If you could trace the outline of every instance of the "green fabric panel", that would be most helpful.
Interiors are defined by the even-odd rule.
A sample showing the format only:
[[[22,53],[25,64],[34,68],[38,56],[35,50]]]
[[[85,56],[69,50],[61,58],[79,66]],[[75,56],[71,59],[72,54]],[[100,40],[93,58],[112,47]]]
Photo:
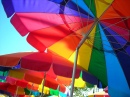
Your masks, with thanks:
[[[3,75],[6,76],[8,76],[8,72],[10,71],[5,71]]]
[[[84,0],[85,3],[91,11],[96,18],[96,9],[95,4],[95,0]]]
[[[58,96],[59,95],[59,91],[57,90],[51,89],[50,87],[50,95],[53,95]]]
[[[0,71],[0,76],[7,76],[8,75],[8,71]]]
[[[99,26],[98,27],[97,25],[96,30],[94,41],[93,48],[91,56],[91,58],[88,71],[92,74],[96,76],[101,82],[103,86],[103,87],[107,86],[107,74],[106,67],[105,56],[104,55],[102,43],[100,35]]]
[[[82,78],[82,70],[80,73],[80,78]]]
[[[29,89],[25,88],[24,87],[25,94],[28,95],[29,95],[31,91]]]
[[[89,89],[90,88],[94,87],[94,85],[87,82],[86,81],[86,85]]]
[[[4,80],[0,79],[0,82],[6,82],[6,80]]]
[[[3,76],[4,72],[2,71],[0,71],[0,76]]]

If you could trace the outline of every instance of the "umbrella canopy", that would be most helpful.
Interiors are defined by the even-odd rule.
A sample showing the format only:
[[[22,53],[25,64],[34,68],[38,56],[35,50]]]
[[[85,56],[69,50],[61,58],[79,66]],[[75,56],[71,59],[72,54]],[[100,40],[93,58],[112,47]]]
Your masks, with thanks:
[[[40,51],[44,51],[46,48],[51,51],[56,53],[65,58],[73,62],[74,62],[74,57],[76,52],[75,49],[78,48],[78,53],[77,64],[81,67],[95,76],[101,81],[104,86],[108,85],[108,91],[111,97],[121,97],[126,96],[126,97],[130,96],[130,78],[129,74],[130,62],[129,42],[130,22],[130,9],[129,11],[130,1],[128,0],[70,0],[38,0],[34,1],[32,0],[28,1],[22,0],[2,0],[3,5],[5,10],[8,17],[12,16],[11,22],[20,34],[23,36],[30,32],[28,35],[27,40],[30,44]]]
[[[13,67],[19,64],[20,64],[20,67],[24,69],[32,70],[36,71],[40,71],[44,72],[49,71],[50,68],[53,68],[55,74],[58,75],[64,76],[66,77],[70,77],[71,79],[72,75],[73,63],[67,60],[66,59],[54,54],[48,53],[32,52],[18,52],[20,53],[15,53],[3,55],[0,56],[0,65],[2,66],[9,67]],[[78,67],[77,70],[76,77],[79,77],[80,73],[81,70]],[[63,67],[64,71],[61,70]]]

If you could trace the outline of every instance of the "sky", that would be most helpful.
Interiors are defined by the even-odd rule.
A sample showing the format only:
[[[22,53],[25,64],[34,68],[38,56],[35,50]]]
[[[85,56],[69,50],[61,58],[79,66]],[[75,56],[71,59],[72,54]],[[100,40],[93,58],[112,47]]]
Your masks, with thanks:
[[[36,49],[31,46],[26,40],[26,36],[24,37],[21,36],[16,30],[10,22],[10,18],[7,18],[6,13],[4,11],[3,7],[1,3],[1,0],[0,1],[0,55],[8,54],[13,53],[19,52],[32,51],[36,51]]]

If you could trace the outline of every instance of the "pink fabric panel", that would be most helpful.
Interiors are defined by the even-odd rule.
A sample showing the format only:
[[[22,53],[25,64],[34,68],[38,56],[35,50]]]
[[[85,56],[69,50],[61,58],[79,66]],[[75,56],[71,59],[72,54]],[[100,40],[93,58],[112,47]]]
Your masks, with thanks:
[[[57,26],[58,25],[64,24],[68,25],[70,23],[74,23],[78,22],[77,23],[81,22],[81,21],[80,17],[72,16],[65,15],[55,14],[39,13],[17,13],[12,17],[11,22],[18,32],[23,36],[27,34],[29,32],[44,28]],[[84,18],[81,20],[85,22],[88,20]],[[91,19],[90,21],[92,21]],[[80,24],[81,26],[81,23]]]

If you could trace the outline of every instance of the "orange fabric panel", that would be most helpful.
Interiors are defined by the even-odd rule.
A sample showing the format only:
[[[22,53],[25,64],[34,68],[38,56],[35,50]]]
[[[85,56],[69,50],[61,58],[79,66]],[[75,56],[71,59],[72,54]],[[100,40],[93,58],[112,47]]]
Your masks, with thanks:
[[[101,18],[101,19],[110,18],[108,19],[112,18],[116,18],[129,17],[130,15],[130,9],[129,11],[130,4],[130,0],[125,0],[125,3],[124,0],[114,0],[114,1],[110,7],[108,9],[103,15]]]
[[[41,83],[44,77],[44,75],[41,75],[40,77],[40,73],[37,72],[36,74],[28,73],[25,74],[24,79],[27,81],[38,84],[42,84]]]
[[[31,53],[31,52],[27,53],[15,53],[11,54],[3,55],[0,56],[0,65],[3,66],[7,66],[11,67],[16,66],[19,62],[21,58]]]
[[[27,88],[31,90],[37,91],[39,86],[38,84],[28,83],[28,84]]]
[[[106,97],[103,95],[95,95],[95,97]]]
[[[123,17],[128,16],[130,16],[130,9],[129,11],[130,5],[130,0],[124,0],[126,1],[122,0],[114,0],[113,4],[112,5],[112,6],[116,11],[117,12]]]
[[[67,86],[69,86],[71,83],[71,78],[61,77],[63,76],[57,76],[57,80],[58,82],[63,84]]]

